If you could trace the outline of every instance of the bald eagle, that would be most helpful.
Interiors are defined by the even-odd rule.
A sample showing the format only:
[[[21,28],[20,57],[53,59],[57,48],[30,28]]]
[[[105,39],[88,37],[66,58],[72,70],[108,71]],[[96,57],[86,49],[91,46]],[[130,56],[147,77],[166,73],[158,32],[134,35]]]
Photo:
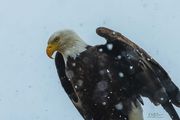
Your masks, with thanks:
[[[48,41],[48,45],[46,51],[48,55],[51,59],[53,54],[56,50],[55,63],[60,80],[63,87],[65,91],[77,109],[85,120],[143,120],[143,113],[141,105],[143,102],[141,96],[149,98],[151,102],[155,105],[161,105],[167,112],[173,120],[180,120],[179,117],[172,104],[180,108],[180,93],[179,89],[171,80],[169,76],[165,70],[151,57],[141,48],[137,45],[121,34],[117,32],[104,27],[99,27],[96,31],[98,35],[104,37],[107,42],[101,45],[91,46],[85,43],[76,33],[71,30],[65,30],[56,32],[50,37]]]

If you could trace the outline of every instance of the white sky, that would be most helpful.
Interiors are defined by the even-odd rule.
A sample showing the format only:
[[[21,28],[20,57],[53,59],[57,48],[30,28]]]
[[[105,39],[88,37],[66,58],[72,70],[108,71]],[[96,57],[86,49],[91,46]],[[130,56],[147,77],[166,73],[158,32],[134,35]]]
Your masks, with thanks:
[[[139,45],[143,48],[159,62],[167,71],[175,83],[180,87],[180,53],[179,55],[180,47],[180,1],[178,0],[97,0],[91,0],[87,1],[83,0],[0,0],[0,49],[1,53],[0,66],[0,71],[1,75],[0,82],[0,120],[83,120],[68,98],[61,86],[55,68],[54,62],[46,57],[45,50],[47,41],[50,35],[57,30],[68,28],[75,30],[80,36],[90,44],[95,44],[102,43],[104,40],[96,35],[95,30],[98,26],[105,26],[113,29],[119,31]],[[145,120],[150,120],[153,118],[148,118],[148,114],[159,113],[164,118],[154,118],[154,120],[165,120],[170,119],[161,107],[156,107],[150,103],[148,99],[145,99],[144,114]],[[180,109],[177,109],[180,116]]]

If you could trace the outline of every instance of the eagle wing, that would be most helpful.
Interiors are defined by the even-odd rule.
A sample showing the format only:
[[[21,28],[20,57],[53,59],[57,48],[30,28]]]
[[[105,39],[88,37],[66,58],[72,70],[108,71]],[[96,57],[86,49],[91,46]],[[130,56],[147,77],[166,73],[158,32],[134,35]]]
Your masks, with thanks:
[[[103,27],[99,27],[96,31],[98,35],[102,36],[103,37],[107,40],[107,43],[103,46],[108,46],[106,45],[111,44],[111,48],[109,48],[113,50],[107,51],[113,56],[116,57],[120,54],[121,55],[125,53],[121,51],[125,51],[126,57],[127,57],[126,62],[131,63],[132,63],[135,70],[130,76],[133,76],[134,82],[134,87],[139,91],[135,94],[139,94],[143,96],[147,97],[156,105],[161,104],[165,110],[169,113],[170,117],[174,120],[179,120],[178,114],[176,112],[172,105],[172,103],[178,107],[180,107],[180,93],[179,89],[171,80],[169,76],[165,70],[152,58],[141,48],[137,45],[121,34],[112,30]]]
[[[84,117],[83,112],[84,114],[83,109],[79,100],[78,101],[78,97],[75,91],[74,90],[74,89],[71,83],[68,79],[68,78],[65,73],[65,65],[64,60],[62,54],[61,54],[58,52],[57,51],[55,58],[55,63],[58,75],[60,79],[60,81],[64,89],[68,96],[71,100],[74,105],[81,115]]]

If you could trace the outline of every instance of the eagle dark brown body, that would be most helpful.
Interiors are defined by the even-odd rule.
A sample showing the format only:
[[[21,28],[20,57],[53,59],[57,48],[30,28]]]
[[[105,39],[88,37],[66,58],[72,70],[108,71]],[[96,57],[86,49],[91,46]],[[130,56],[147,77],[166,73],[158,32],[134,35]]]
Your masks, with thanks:
[[[61,81],[63,87],[75,106],[78,110],[85,120],[138,120],[136,119],[131,119],[130,115],[134,109],[138,109],[141,113],[142,111],[141,104],[143,104],[141,97],[142,96],[149,98],[155,105],[161,104],[168,113],[173,120],[180,120],[175,110],[172,105],[173,104],[180,108],[180,93],[178,87],[173,83],[168,75],[164,69],[142,49],[125,37],[118,33],[106,28],[97,28],[97,34],[98,34],[106,39],[107,43],[103,45],[91,46],[87,46],[87,50],[81,53],[74,58],[70,57],[67,58],[67,63],[65,63],[62,55],[58,51],[56,54],[55,60],[57,71]]]

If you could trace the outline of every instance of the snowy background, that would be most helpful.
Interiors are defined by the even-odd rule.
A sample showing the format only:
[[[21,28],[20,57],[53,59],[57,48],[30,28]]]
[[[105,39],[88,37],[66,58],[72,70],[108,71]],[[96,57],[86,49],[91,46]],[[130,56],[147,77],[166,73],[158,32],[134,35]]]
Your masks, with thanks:
[[[61,86],[55,68],[54,61],[49,59],[45,54],[45,50],[49,36],[57,30],[68,28],[75,30],[86,42],[92,45],[105,42],[102,38],[96,35],[95,30],[98,26],[106,26],[122,33],[143,48],[165,68],[175,83],[180,87],[180,46],[180,0],[88,0],[90,1],[84,0],[0,0],[0,52],[1,53],[0,66],[0,120],[82,120],[81,116],[73,106]],[[167,114],[160,106],[156,107],[146,99],[144,99],[145,103],[144,110],[144,116],[145,120],[168,120],[170,119]],[[180,109],[176,107],[176,109],[180,116]]]

